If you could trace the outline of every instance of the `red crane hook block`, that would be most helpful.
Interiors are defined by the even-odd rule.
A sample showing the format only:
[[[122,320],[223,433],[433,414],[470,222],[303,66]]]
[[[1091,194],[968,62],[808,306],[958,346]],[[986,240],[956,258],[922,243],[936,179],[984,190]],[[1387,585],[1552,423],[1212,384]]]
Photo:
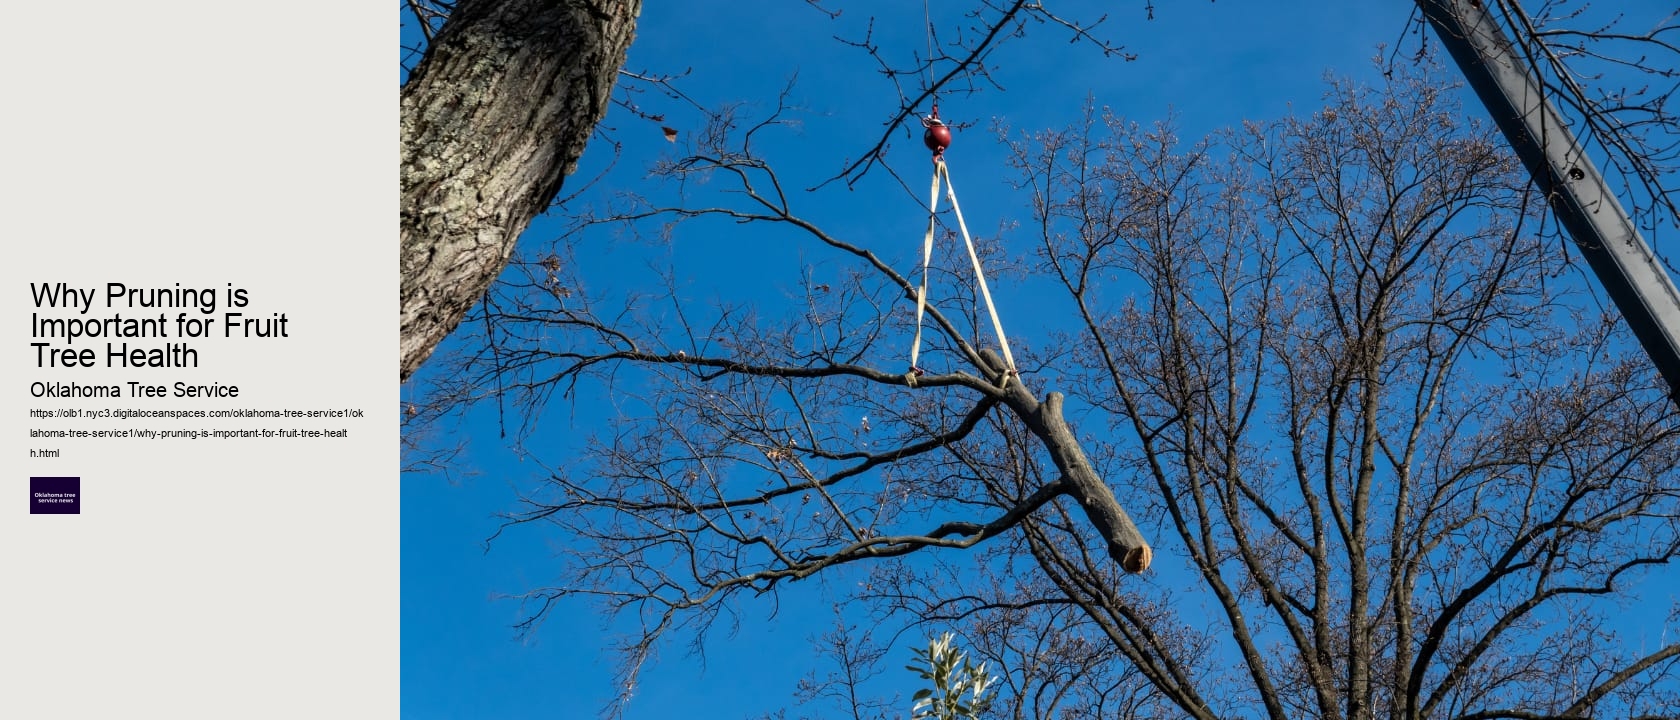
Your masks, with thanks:
[[[941,159],[945,150],[949,147],[952,141],[952,133],[950,127],[938,118],[938,106],[935,104],[930,115],[922,119],[922,123],[926,129],[924,133],[924,143],[933,154],[935,160]]]

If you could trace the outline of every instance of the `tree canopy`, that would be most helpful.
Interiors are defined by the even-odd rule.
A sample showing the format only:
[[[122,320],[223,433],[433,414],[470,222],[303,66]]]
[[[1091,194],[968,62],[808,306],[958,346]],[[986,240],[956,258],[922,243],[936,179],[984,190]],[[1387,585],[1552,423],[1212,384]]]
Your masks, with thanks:
[[[1597,307],[1522,168],[1429,59],[1386,55],[1378,85],[1331,81],[1321,106],[1185,142],[1171,123],[1143,124],[1100,105],[1058,130],[996,128],[1022,205],[981,258],[1038,297],[1012,372],[997,357],[974,276],[963,266],[935,267],[922,377],[905,373],[905,343],[915,331],[916,278],[905,261],[807,211],[814,202],[760,148],[796,125],[787,95],[759,108],[706,109],[708,124],[634,185],[592,204],[565,207],[566,232],[523,245],[464,325],[469,331],[410,395],[409,439],[425,451],[427,428],[475,404],[497,402],[510,433],[537,457],[535,426],[570,397],[610,403],[611,420],[557,459],[508,520],[510,533],[550,527],[567,546],[551,585],[525,594],[529,628],[563,607],[594,607],[633,623],[623,667],[631,678],[660,641],[703,637],[714,621],[806,578],[841,578],[849,607],[878,626],[952,628],[998,672],[990,712],[1011,717],[1338,717],[1543,718],[1664,715],[1680,705],[1680,642],[1630,643],[1614,617],[1636,583],[1671,577],[1680,542],[1680,415],[1616,316]],[[715,296],[696,297],[667,247],[727,232],[747,253],[754,242],[797,248],[798,269],[788,277],[732,277]],[[908,174],[880,154],[930,97],[899,88],[902,104],[876,148],[857,155],[814,193],[840,192],[861,173]],[[998,35],[971,34],[922,62],[969,82]],[[983,6],[976,26],[1006,31],[1032,19],[1092,33],[1031,3]],[[838,668],[862,671],[881,659],[862,630],[828,636]],[[625,244],[656,249],[600,278],[596,259]],[[949,213],[936,237],[941,256],[961,253]],[[1128,561],[1139,540],[1155,548],[1155,565]],[[847,687],[866,672],[839,672],[817,687]],[[683,98],[673,79],[639,79]],[[869,718],[875,706],[855,702],[841,709]],[[629,110],[657,114],[626,95]]]

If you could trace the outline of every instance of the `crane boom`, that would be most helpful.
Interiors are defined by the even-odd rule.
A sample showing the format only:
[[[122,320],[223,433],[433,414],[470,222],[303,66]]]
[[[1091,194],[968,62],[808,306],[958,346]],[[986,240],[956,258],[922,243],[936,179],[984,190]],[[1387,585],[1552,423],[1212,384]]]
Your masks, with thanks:
[[[1530,173],[1536,186],[1546,195],[1553,210],[1667,382],[1671,398],[1680,404],[1680,294],[1591,159],[1548,99],[1503,30],[1478,0],[1415,0],[1420,9]]]

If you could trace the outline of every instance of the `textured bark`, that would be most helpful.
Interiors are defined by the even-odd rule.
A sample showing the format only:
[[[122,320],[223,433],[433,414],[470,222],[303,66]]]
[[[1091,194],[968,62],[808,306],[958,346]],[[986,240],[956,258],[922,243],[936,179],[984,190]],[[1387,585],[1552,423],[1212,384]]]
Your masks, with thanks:
[[[633,36],[641,0],[461,0],[401,91],[401,376],[405,381],[459,322],[503,268],[518,235],[554,199],[606,109],[612,87]]]

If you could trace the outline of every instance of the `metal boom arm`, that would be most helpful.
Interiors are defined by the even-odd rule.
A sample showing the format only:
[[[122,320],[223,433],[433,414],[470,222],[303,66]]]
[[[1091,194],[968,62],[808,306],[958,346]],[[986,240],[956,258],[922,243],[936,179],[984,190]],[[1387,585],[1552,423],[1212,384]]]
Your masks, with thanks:
[[[1557,217],[1567,230],[1669,386],[1671,398],[1680,403],[1680,294],[1610,189],[1593,162],[1549,102],[1501,27],[1477,0],[1415,0],[1421,10],[1530,173],[1537,187],[1546,195]]]

